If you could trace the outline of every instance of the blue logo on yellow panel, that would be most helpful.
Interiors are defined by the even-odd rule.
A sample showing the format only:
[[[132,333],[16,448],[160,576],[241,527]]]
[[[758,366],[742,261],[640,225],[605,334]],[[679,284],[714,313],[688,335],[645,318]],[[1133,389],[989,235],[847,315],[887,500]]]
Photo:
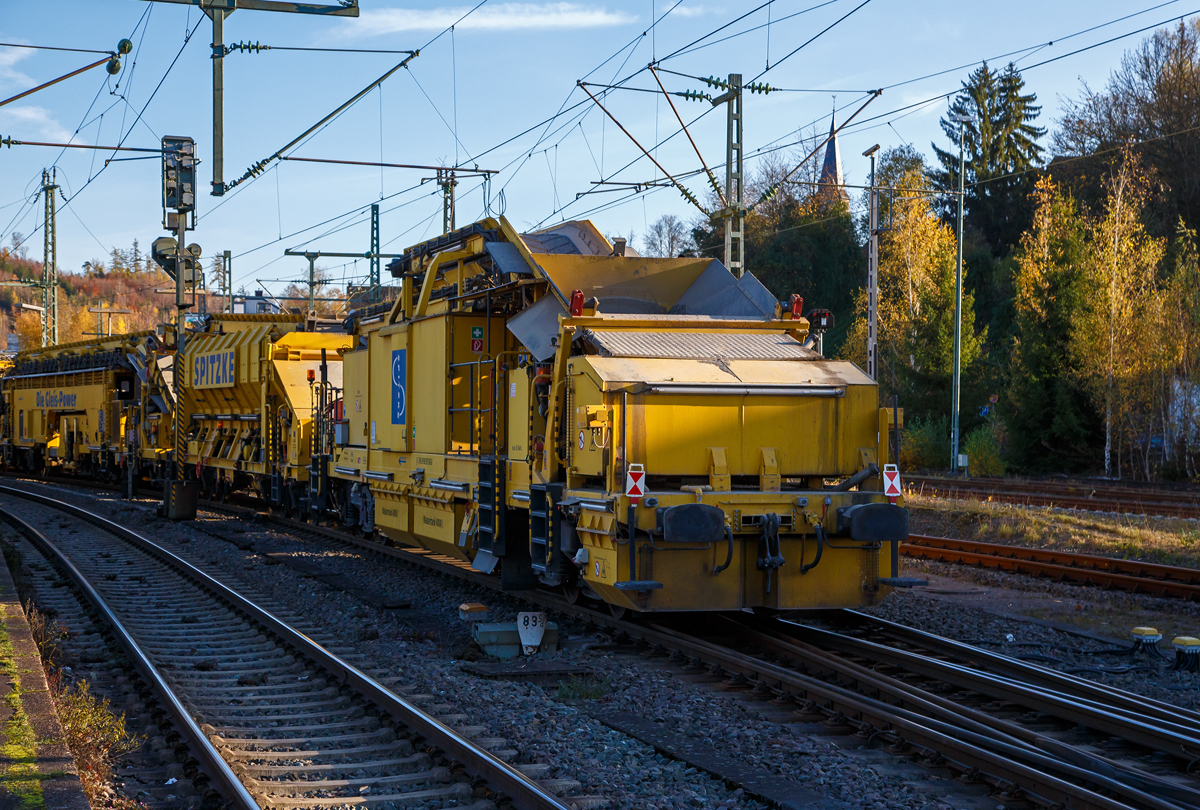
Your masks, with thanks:
[[[407,368],[406,349],[392,351],[392,424],[406,424],[406,386]]]

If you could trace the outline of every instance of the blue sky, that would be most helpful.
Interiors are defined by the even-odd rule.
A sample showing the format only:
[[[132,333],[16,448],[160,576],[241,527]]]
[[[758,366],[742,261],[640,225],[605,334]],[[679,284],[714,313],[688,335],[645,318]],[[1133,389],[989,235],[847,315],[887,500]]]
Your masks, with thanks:
[[[827,129],[833,104],[850,114],[873,88],[889,87],[841,137],[847,182],[864,183],[868,163],[859,153],[876,142],[885,148],[907,142],[931,156],[930,141],[946,146],[937,121],[974,62],[1015,60],[1044,107],[1042,123],[1052,129],[1064,99],[1079,95],[1081,80],[1099,89],[1124,52],[1150,34],[1146,32],[1039,66],[1049,59],[1176,17],[1200,12],[1200,1],[1116,0],[987,3],[940,0],[777,0],[687,50],[688,45],[761,4],[682,0],[608,0],[593,2],[486,2],[447,32],[474,4],[362,0],[358,20],[239,10],[225,22],[225,41],[309,48],[422,49],[420,56],[292,152],[297,157],[444,165],[462,164],[502,170],[491,185],[492,205],[522,229],[588,215],[608,234],[638,234],[665,212],[692,219],[700,213],[673,188],[656,188],[637,195],[621,189],[575,197],[601,179],[634,182],[662,179],[657,169],[575,84],[579,79],[603,85],[627,79],[627,88],[656,89],[646,63],[661,58],[663,68],[692,76],[741,74],[786,90],[745,98],[746,154],[775,145],[792,158],[798,129]],[[107,50],[129,35],[135,44],[117,77],[99,68],[0,108],[0,138],[153,147],[163,135],[187,134],[198,141],[202,193],[211,179],[211,26],[195,7],[137,0],[0,0],[0,41]],[[279,288],[306,270],[304,259],[283,257],[285,247],[355,253],[369,248],[368,205],[380,202],[384,251],[393,252],[441,232],[441,202],[429,172],[289,162],[277,163],[221,200],[201,193],[196,240],[208,256],[233,251],[235,286]],[[158,160],[105,161],[112,153],[19,146],[0,150],[0,240],[8,246],[14,231],[29,235],[30,256],[41,257],[40,205],[30,205],[44,167],[55,165],[70,204],[59,203],[59,266],[68,271],[138,239],[144,250],[162,232]],[[399,54],[275,51],[226,57],[225,174],[228,182],[291,140],[401,60]],[[647,149],[669,137],[654,154],[671,174],[695,171],[698,161],[661,94],[620,90],[604,97],[603,104]],[[97,55],[0,47],[0,100],[99,59]],[[725,112],[713,109],[690,128],[708,165],[724,163]],[[480,181],[465,178],[459,187],[458,225],[477,219],[485,209]],[[335,280],[365,276],[365,261],[321,260]],[[662,73],[668,91],[706,90],[693,78]],[[673,99],[687,121],[710,109],[708,102]],[[692,176],[686,184],[703,199],[704,179]],[[847,14],[846,18],[789,57],[796,48]]]

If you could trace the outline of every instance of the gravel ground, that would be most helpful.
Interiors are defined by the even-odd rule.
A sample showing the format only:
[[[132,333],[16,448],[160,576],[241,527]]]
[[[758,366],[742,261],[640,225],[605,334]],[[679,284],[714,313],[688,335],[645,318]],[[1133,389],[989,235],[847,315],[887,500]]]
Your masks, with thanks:
[[[722,783],[591,719],[583,709],[609,708],[663,723],[671,732],[708,742],[722,752],[858,808],[946,807],[940,801],[914,791],[894,777],[882,776],[830,739],[799,734],[795,726],[765,720],[752,702],[687,680],[650,659],[618,650],[569,620],[559,629],[563,638],[597,643],[597,649],[566,649],[551,658],[589,668],[602,683],[597,700],[560,700],[557,687],[478,678],[463,671],[460,663],[481,658],[456,610],[461,602],[480,601],[490,606],[489,621],[512,620],[523,605],[499,593],[480,590],[457,579],[285,534],[265,524],[202,512],[200,525],[229,538],[218,540],[186,526],[166,523],[141,507],[102,497],[100,510],[244,589],[301,612],[368,656],[382,669],[400,676],[489,729],[485,736],[505,738],[519,753],[516,762],[552,764],[550,776],[579,780],[585,793],[607,796],[623,808],[761,807]],[[1184,707],[1200,708],[1200,674],[1174,673],[1146,658],[1091,655],[1109,645],[998,612],[1016,614],[1041,600],[1056,605],[1078,605],[1080,613],[1104,609],[1131,616],[1153,610],[1179,619],[1175,624],[1159,627],[1165,634],[1200,625],[1200,606],[1136,595],[1104,592],[996,572],[909,560],[910,572],[929,576],[946,594],[900,592],[868,613],[1008,654],[1039,656],[1038,662],[1057,668],[1151,666],[1125,673],[1079,672],[1086,677]],[[410,600],[414,609],[380,610],[262,555],[239,549],[237,543],[271,543],[279,552],[319,565],[390,601]],[[96,499],[82,495],[67,499],[95,508]]]
[[[943,808],[949,806],[875,771],[829,739],[798,734],[794,725],[765,721],[747,700],[688,681],[648,659],[609,648],[564,650],[549,658],[589,668],[604,685],[595,701],[558,700],[558,687],[480,678],[462,671],[461,662],[481,657],[456,609],[464,601],[482,601],[490,607],[489,621],[512,620],[523,605],[499,593],[477,589],[454,578],[288,535],[258,522],[201,512],[199,524],[236,542],[268,542],[280,552],[310,561],[390,600],[411,600],[414,609],[380,610],[259,554],[180,524],[170,524],[154,516],[149,502],[132,505],[109,496],[67,495],[56,489],[55,495],[91,508],[165,545],[181,556],[269,605],[274,602],[296,610],[369,657],[380,669],[399,676],[488,729],[484,736],[505,738],[519,753],[516,762],[552,764],[550,777],[574,779],[583,784],[582,793],[609,797],[612,807],[675,810],[699,807],[765,808],[716,779],[599,723],[581,710],[587,706],[631,712],[662,723],[679,734],[707,741],[721,752],[857,808]],[[563,637],[580,637],[588,628],[567,624],[559,629]]]

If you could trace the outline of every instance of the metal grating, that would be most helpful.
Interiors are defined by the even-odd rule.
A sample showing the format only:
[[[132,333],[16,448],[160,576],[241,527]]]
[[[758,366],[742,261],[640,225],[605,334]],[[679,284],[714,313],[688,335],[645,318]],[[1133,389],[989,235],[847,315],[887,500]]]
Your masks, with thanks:
[[[821,359],[820,355],[803,347],[797,340],[785,334],[766,334],[651,332],[601,331],[585,329],[580,338],[597,349],[602,356],[614,357],[680,359],[761,360],[812,360]]]

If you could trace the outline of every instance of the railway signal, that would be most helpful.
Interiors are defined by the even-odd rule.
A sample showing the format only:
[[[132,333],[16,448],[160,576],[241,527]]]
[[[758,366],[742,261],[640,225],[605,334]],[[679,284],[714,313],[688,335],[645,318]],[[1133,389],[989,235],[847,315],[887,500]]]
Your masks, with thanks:
[[[182,360],[185,346],[186,310],[192,305],[185,295],[190,283],[194,290],[198,258],[201,252],[198,244],[185,247],[189,216],[195,213],[195,168],[197,164],[194,139],[183,136],[163,136],[162,141],[162,199],[164,210],[164,229],[176,231],[175,240],[165,236],[155,241],[152,251],[155,260],[169,273],[173,257],[176,302],[175,347],[173,382],[176,404],[183,401],[184,375]],[[196,512],[197,483],[185,481],[183,460],[187,454],[187,436],[183,422],[182,408],[176,406],[173,417],[173,452],[171,480],[164,489],[164,515],[176,520],[193,520]]]

